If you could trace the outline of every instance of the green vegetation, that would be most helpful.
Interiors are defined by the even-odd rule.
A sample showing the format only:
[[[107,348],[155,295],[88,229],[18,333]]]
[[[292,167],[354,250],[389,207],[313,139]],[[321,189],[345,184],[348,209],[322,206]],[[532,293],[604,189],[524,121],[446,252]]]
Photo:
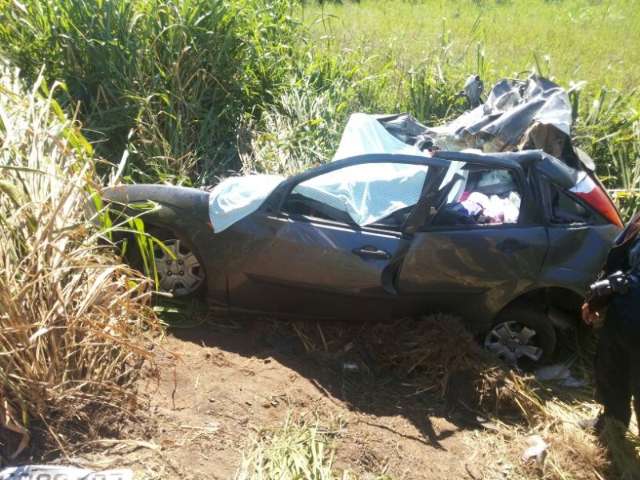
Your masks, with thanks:
[[[100,155],[114,163],[126,158],[126,179],[208,185],[233,171],[264,171],[289,173],[330,159],[347,116],[354,111],[409,111],[424,122],[435,123],[462,111],[467,105],[456,95],[468,73],[480,72],[488,86],[502,76],[522,76],[534,69],[570,88],[576,116],[575,138],[597,160],[599,172],[609,187],[638,188],[640,179],[638,163],[640,94],[634,90],[640,78],[640,11],[633,0],[606,2],[579,0],[520,2],[498,1],[350,2],[342,4],[300,4],[293,0],[53,0],[49,2],[0,0],[0,51],[32,82],[43,65],[47,81],[62,80],[68,89],[58,99],[71,111],[79,105],[79,117]]]
[[[241,126],[259,118],[293,88],[305,88],[308,95],[318,85],[332,81],[331,75],[342,75],[342,69],[320,63],[307,71],[302,57],[308,52],[298,46],[300,34],[292,15],[293,4],[286,0],[241,0],[230,3],[219,0],[58,0],[49,2],[0,0],[0,39],[2,54],[21,69],[25,78],[32,82],[44,63],[44,75],[49,81],[60,80],[67,86],[68,96],[64,100],[70,110],[78,103],[87,134],[95,143],[99,153],[111,161],[118,161],[125,151],[130,155],[127,174],[136,180],[211,183],[215,174],[224,173],[227,168],[238,168],[237,135]]]
[[[203,186],[233,172],[291,173],[330,159],[348,115],[354,111],[379,112],[409,111],[426,124],[444,121],[467,108],[458,93],[468,73],[480,73],[487,86],[503,76],[525,76],[532,70],[555,79],[569,89],[575,116],[574,138],[597,162],[598,171],[608,186],[627,190],[640,187],[640,11],[635,0],[537,0],[522,2],[505,0],[373,1],[320,4],[283,0],[0,0],[0,58],[21,69],[21,82],[8,67],[0,72],[0,335],[0,421],[21,440],[27,441],[32,426],[40,421],[61,447],[76,434],[88,435],[105,426],[87,420],[98,408],[134,409],[133,383],[146,354],[146,333],[158,326],[150,307],[148,285],[97,242],[113,227],[85,217],[83,207],[118,166],[125,181],[166,182]],[[282,432],[261,435],[246,458],[238,478],[334,478],[332,435],[309,423],[288,422]],[[634,208],[634,197],[620,194],[627,214]]]
[[[596,92],[600,87],[630,89],[637,87],[640,80],[640,37],[636,34],[640,21],[640,11],[635,0],[603,1],[573,0],[530,0],[525,2],[492,0],[431,0],[416,2],[363,0],[357,3],[348,2],[309,6],[303,10],[303,17],[317,40],[324,38],[324,43],[335,52],[345,49],[362,50],[363,57],[369,59],[378,70],[392,61],[401,71],[439,53],[446,53],[446,66],[466,73],[477,72],[485,78],[495,79],[505,76],[515,76],[533,68],[540,68],[543,74],[552,76],[565,85],[583,80],[588,82],[587,91]]]

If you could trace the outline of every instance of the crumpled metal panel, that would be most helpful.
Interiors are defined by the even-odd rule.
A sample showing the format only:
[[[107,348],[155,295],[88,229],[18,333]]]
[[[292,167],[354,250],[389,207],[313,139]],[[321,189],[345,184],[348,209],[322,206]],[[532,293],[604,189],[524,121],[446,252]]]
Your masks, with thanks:
[[[574,168],[594,170],[593,161],[583,152],[573,147],[571,140],[572,109],[567,92],[560,86],[546,79],[534,75],[525,80],[504,79],[495,84],[487,96],[485,102],[466,112],[446,124],[438,126],[424,126],[408,114],[387,115],[377,117],[384,127],[397,138],[407,143],[424,146],[425,148],[449,151],[458,151],[471,148],[489,152],[518,151],[540,149]],[[481,80],[476,76],[471,76],[467,83],[471,80],[472,89],[466,87],[464,92],[473,106],[479,102]]]

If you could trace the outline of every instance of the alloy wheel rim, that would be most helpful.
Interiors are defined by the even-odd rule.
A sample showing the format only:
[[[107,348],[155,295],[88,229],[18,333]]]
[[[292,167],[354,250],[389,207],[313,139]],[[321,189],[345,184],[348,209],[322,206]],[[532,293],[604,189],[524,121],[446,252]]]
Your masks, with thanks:
[[[162,291],[171,292],[177,297],[191,294],[197,291],[204,281],[204,272],[195,254],[182,242],[178,239],[170,239],[162,242],[167,249],[158,246],[154,249],[154,253],[159,283],[159,287]],[[168,250],[173,254],[171,255],[166,251]]]
[[[519,362],[524,361],[538,363],[542,357],[544,352],[535,342],[535,338],[537,334],[536,330],[526,326],[516,321],[509,321],[497,324],[486,336],[484,344],[486,349],[492,352],[508,364],[514,366],[521,366]]]

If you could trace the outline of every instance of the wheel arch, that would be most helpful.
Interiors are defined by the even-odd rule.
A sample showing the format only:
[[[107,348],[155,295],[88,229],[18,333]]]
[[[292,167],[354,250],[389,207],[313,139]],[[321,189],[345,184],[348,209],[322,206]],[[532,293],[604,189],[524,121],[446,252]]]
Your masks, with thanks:
[[[560,286],[546,286],[535,288],[527,291],[512,299],[501,308],[495,318],[497,319],[506,310],[519,307],[532,306],[540,311],[544,312],[555,327],[562,329],[574,327],[578,324],[580,308],[584,300],[584,296],[573,289]]]

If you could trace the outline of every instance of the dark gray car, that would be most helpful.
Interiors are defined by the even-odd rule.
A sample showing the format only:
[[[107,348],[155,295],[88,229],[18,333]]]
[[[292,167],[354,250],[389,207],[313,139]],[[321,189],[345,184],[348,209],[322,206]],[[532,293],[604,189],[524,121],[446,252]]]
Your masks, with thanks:
[[[152,200],[160,207],[144,218],[149,230],[163,240],[173,255],[158,247],[156,257],[161,288],[180,296],[205,291],[210,304],[234,311],[301,318],[353,320],[376,320],[435,312],[451,312],[462,316],[487,347],[509,361],[545,362],[551,358],[556,344],[556,328],[572,326],[586,287],[600,269],[612,241],[622,224],[615,207],[593,174],[570,167],[542,151],[533,150],[516,153],[479,154],[455,152],[436,152],[432,157],[397,155],[368,155],[336,161],[289,178],[276,187],[258,209],[217,234],[208,214],[209,192],[194,189],[154,185],[128,185],[108,189],[105,196],[114,206]],[[375,169],[390,165],[418,165],[425,168],[424,183],[415,204],[403,207],[367,226],[357,225],[345,211],[304,195],[305,182],[346,169]],[[473,198],[492,199],[503,210],[493,214],[489,204],[482,213],[474,212]],[[393,192],[387,192],[372,189],[370,196],[381,195],[386,203],[393,202]]]

